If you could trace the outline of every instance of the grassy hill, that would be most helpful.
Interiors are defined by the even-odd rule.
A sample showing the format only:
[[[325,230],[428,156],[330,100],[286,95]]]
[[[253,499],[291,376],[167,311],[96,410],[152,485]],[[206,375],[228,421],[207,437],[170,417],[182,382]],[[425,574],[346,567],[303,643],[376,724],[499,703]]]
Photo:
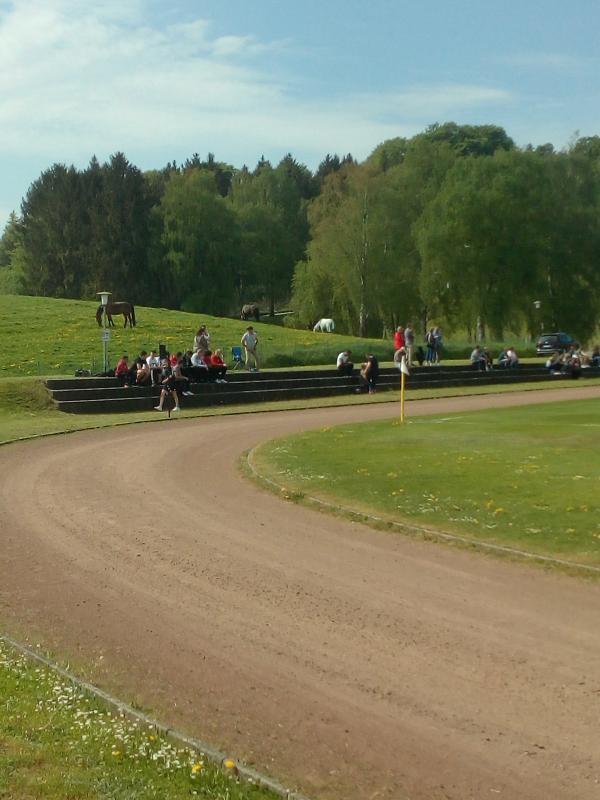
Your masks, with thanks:
[[[81,301],[7,295],[0,295],[0,376],[50,375],[55,374],[71,375],[78,368],[90,369],[94,372],[102,370],[102,354],[101,331],[94,318],[99,301]],[[163,342],[171,353],[192,347],[195,333],[201,323],[207,324],[213,348],[221,347],[230,361],[231,347],[238,344],[247,324],[240,320],[154,308],[136,307],[137,326],[132,330],[122,328],[123,317],[116,318],[109,345],[110,364],[114,366],[119,356],[126,352],[132,359],[142,349],[149,350]],[[311,331],[294,330],[266,323],[256,323],[263,365],[267,367],[292,366],[307,364],[334,364],[339,351],[347,347],[354,351],[358,362],[366,351],[375,352],[382,360],[392,358],[392,343],[379,340],[360,340],[334,334],[318,334]]]

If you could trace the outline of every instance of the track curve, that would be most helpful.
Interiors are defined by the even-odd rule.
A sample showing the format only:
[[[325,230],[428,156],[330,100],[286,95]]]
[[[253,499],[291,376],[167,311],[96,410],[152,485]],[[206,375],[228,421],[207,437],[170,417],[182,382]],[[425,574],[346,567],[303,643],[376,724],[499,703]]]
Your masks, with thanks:
[[[304,789],[315,797],[431,800],[494,797],[564,800],[598,798],[600,750],[596,727],[600,708],[600,587],[555,574],[381,532],[285,503],[242,478],[237,466],[240,454],[266,438],[325,425],[389,417],[395,410],[386,404],[177,421],[169,425],[108,429],[6,446],[0,450],[0,527],[4,552],[0,564],[0,614],[12,628],[37,630],[45,644],[92,666],[93,678],[124,697],[157,708],[170,722]],[[590,396],[600,398],[600,390],[591,388],[409,403],[411,415]]]

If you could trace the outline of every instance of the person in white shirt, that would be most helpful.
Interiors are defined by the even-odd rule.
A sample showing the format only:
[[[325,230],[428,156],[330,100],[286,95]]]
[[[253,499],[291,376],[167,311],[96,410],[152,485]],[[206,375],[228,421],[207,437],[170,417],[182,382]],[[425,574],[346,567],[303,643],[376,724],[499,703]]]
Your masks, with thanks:
[[[248,370],[258,372],[259,368],[257,353],[258,338],[254,330],[253,326],[248,326],[245,333],[241,339],[241,343],[245,352],[245,365]]]
[[[161,370],[160,358],[155,350],[151,350],[150,354],[146,360],[147,365],[150,372],[152,386],[155,386],[159,382],[159,378]]]
[[[337,369],[341,374],[346,375],[352,375],[354,366],[350,359],[351,351],[349,350],[344,350],[338,355],[336,365]]]
[[[515,350],[512,346],[506,349],[507,366],[510,368],[518,367],[519,360]]]
[[[209,370],[204,355],[199,348],[191,357],[191,367],[190,369],[193,382],[207,381],[209,376]]]

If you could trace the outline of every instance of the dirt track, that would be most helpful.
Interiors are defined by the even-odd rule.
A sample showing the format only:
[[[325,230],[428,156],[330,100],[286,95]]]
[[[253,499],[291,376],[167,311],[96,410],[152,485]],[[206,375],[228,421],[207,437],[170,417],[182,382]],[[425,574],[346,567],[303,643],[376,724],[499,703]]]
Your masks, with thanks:
[[[600,587],[530,567],[376,531],[286,503],[254,487],[236,469],[240,453],[266,438],[323,425],[388,417],[397,410],[388,404],[235,417],[222,417],[95,431],[7,446],[0,450],[0,528],[4,550],[0,564],[0,615],[14,631],[33,630],[62,654],[93,665],[93,677],[122,696],[150,706],[176,725],[321,798],[385,798],[420,800],[485,798],[583,800],[600,797]],[[410,415],[539,401],[536,392],[409,403]],[[574,389],[575,397],[600,396],[599,389]],[[567,398],[567,390],[543,394],[543,399]]]

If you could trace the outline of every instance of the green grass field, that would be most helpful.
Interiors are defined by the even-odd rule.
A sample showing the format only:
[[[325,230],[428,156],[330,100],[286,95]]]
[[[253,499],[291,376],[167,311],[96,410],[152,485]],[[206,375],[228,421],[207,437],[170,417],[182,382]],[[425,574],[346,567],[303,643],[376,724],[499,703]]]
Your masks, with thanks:
[[[253,785],[239,782],[232,771],[222,771],[197,752],[179,748],[150,728],[108,711],[103,704],[51,670],[32,662],[0,640],[0,798],[30,800],[151,800],[175,800],[196,796],[212,800],[271,800],[276,796]]]
[[[72,375],[77,368],[90,369],[94,372],[102,370],[102,354],[101,331],[94,318],[98,302],[53,299],[37,297],[0,295],[0,376],[48,375],[57,374]],[[133,358],[143,349],[157,348],[161,342],[172,352],[192,348],[195,333],[201,323],[207,324],[213,348],[221,347],[229,360],[232,346],[238,345],[248,323],[239,320],[160,309],[136,307],[137,326],[133,330],[122,328],[123,317],[116,318],[109,346],[110,362],[113,367],[124,352]],[[379,340],[358,340],[343,336],[290,329],[275,324],[257,323],[255,327],[259,336],[259,348],[264,366],[274,367],[307,364],[335,364],[336,355],[347,346],[361,356],[368,351],[377,353],[380,358],[392,359],[392,343]]]
[[[253,458],[260,473],[284,486],[290,495],[318,497],[362,513],[371,512],[392,520],[423,524],[477,539],[600,566],[600,408],[596,399],[521,408],[409,419],[405,425],[385,422],[330,428],[268,443],[258,449]]]

